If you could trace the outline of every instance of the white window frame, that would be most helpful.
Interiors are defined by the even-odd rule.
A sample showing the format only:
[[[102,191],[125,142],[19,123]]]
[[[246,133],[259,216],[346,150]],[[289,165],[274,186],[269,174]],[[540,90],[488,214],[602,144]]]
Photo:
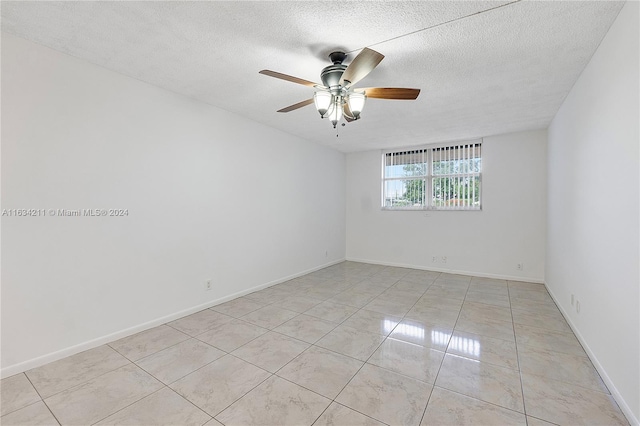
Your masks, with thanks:
[[[402,149],[383,150],[381,157],[381,206],[382,210],[393,211],[423,211],[427,210],[438,211],[482,211],[482,139],[474,140],[432,144]],[[479,184],[478,204],[462,205],[436,206],[433,202],[433,182],[434,178],[452,178],[463,179],[472,177],[477,180]],[[442,148],[453,149],[457,147],[467,147],[473,150],[477,144],[480,150],[479,158],[481,159],[479,171],[453,174],[438,174],[434,175],[433,165],[436,152],[441,156]],[[386,206],[387,196],[385,192],[387,187],[386,183],[390,181],[406,181],[409,180],[425,180],[423,200],[422,206]],[[403,176],[389,177],[385,176],[385,169],[386,159],[389,154],[400,154],[405,153],[420,152],[424,152],[426,164],[426,174],[415,176]],[[446,161],[448,157],[439,157]]]

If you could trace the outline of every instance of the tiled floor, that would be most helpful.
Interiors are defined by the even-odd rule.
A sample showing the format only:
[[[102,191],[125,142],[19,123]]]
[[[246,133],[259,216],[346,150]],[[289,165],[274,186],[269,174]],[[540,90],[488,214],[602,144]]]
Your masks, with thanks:
[[[542,285],[345,262],[248,295],[146,331],[2,380],[2,425],[92,424],[177,425],[462,425],[628,424],[573,333]]]

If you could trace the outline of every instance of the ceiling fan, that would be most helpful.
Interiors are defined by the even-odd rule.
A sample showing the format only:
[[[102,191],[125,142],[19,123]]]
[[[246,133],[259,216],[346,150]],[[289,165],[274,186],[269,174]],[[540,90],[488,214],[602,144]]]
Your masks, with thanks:
[[[316,88],[313,98],[305,100],[281,109],[277,112],[286,113],[314,103],[322,118],[329,117],[334,129],[342,116],[349,122],[359,119],[365,103],[366,98],[404,100],[415,100],[418,96],[421,89],[401,88],[383,88],[379,87],[365,88],[354,88],[353,86],[370,73],[383,59],[384,55],[365,47],[351,62],[348,66],[343,64],[348,54],[339,51],[331,53],[329,57],[333,64],[324,68],[320,75],[323,85],[270,70],[263,70],[258,73],[310,87]]]

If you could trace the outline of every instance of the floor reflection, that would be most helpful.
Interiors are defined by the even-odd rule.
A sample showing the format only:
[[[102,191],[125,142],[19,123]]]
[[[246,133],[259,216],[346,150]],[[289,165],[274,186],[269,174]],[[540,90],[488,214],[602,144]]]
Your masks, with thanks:
[[[478,357],[480,356],[481,346],[480,342],[476,339],[458,336],[451,336],[450,348],[461,352],[466,355]]]
[[[449,342],[450,337],[451,339],[451,333],[449,332],[444,332],[436,330],[432,330],[431,333],[431,339],[434,345],[435,344],[445,347]]]
[[[425,336],[425,331],[423,327],[421,327],[404,323],[399,323],[395,329],[395,332],[404,335],[402,336],[410,337],[415,339],[424,340]],[[392,327],[390,331],[392,330],[396,323],[391,321],[385,320],[385,329],[386,331],[387,324]]]

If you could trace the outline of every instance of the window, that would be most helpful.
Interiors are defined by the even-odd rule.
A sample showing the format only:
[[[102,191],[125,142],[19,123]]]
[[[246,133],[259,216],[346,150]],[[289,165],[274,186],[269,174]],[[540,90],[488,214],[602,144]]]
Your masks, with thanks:
[[[382,200],[383,209],[400,210],[481,210],[481,171],[482,167],[481,150],[481,141],[423,147],[410,150],[383,152]]]

